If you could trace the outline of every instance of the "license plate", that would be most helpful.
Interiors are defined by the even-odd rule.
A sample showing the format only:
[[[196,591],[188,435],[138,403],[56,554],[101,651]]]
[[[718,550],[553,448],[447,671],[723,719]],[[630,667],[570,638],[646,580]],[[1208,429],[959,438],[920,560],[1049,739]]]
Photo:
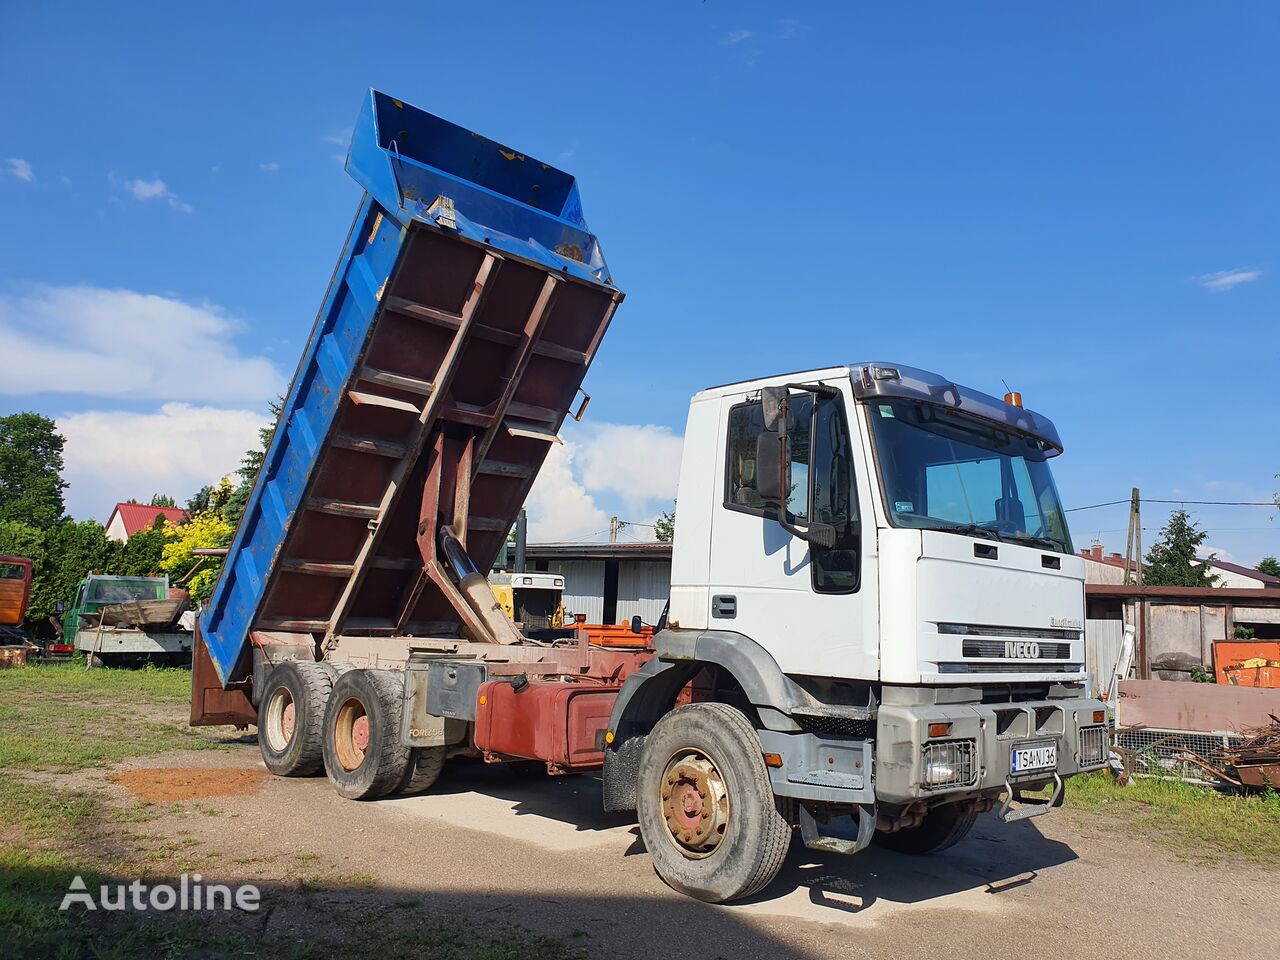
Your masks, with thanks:
[[[1040,743],[1017,746],[1011,749],[1010,769],[1012,773],[1020,773],[1036,770],[1057,768],[1057,749],[1055,743]]]

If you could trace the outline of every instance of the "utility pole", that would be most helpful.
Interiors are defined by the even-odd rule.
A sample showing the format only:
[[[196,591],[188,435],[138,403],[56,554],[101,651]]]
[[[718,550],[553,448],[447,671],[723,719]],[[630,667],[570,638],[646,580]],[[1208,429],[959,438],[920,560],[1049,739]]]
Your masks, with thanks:
[[[1132,582],[1140,586],[1143,584],[1141,523],[1140,506],[1140,489],[1134,486],[1131,493],[1130,515],[1126,546],[1124,573],[1124,581],[1126,585]],[[1131,563],[1135,564],[1131,570]]]
[[[513,572],[522,573],[526,571],[527,521],[527,514],[525,509],[521,508],[518,513],[515,528],[514,561],[512,568]]]
[[[609,542],[612,544],[616,544],[619,530],[621,525],[618,516],[612,516],[610,523],[610,537]]]

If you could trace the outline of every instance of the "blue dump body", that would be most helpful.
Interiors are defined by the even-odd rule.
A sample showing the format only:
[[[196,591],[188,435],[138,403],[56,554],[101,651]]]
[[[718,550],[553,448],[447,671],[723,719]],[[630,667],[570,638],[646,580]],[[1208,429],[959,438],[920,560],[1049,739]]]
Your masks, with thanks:
[[[250,634],[260,630],[311,636],[318,647],[339,633],[377,637],[447,632],[456,620],[450,605],[423,575],[423,559],[415,539],[425,507],[423,481],[445,450],[464,445],[471,483],[458,503],[466,505],[467,549],[482,570],[498,551],[579,388],[621,295],[614,287],[597,240],[585,224],[576,182],[572,175],[376,91],[369,92],[355,128],[345,168],[366,190],[283,407],[282,414],[210,604],[200,615],[200,634],[221,685],[243,680],[251,673]]]

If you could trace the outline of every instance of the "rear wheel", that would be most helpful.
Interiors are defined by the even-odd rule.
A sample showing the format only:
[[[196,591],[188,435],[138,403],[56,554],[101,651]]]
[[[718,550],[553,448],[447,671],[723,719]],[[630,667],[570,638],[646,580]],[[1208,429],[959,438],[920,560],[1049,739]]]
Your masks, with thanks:
[[[309,776],[319,771],[323,762],[322,747],[322,723],[332,684],[328,673],[320,663],[301,661],[285,661],[272,668],[259,700],[258,721],[258,739],[264,763],[273,774],[280,776]]]
[[[414,794],[424,792],[434,785],[442,772],[447,752],[447,746],[412,748],[411,755],[403,780],[396,790],[396,794]]]
[[[637,810],[641,834],[659,875],[673,888],[706,902],[724,902],[752,895],[770,884],[784,864],[792,829],[779,810],[772,792],[757,735],[743,713],[725,704],[700,703],[683,706],[664,717],[646,739],[641,757],[637,788]]]
[[[354,669],[341,674],[334,683],[324,718],[323,756],[327,776],[339,794],[349,799],[373,799],[386,795],[405,783],[409,770],[411,750],[400,739],[403,690],[403,678],[391,671]]]
[[[929,855],[949,848],[964,838],[972,828],[978,814],[971,812],[961,812],[960,804],[950,804],[929,810],[920,826],[903,829],[890,833],[877,833],[873,839],[878,845],[897,852],[913,855]]]

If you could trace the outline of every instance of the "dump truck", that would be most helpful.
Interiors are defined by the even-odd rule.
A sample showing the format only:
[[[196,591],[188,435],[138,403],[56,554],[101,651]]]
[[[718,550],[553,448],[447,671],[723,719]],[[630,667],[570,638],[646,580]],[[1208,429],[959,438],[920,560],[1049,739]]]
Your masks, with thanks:
[[[91,573],[79,582],[70,606],[61,605],[63,614],[62,631],[63,645],[84,654],[91,666],[115,666],[149,661],[169,665],[184,665],[189,662],[195,634],[181,619],[187,603],[184,591],[173,597],[167,576],[122,576]]]
[[[30,558],[15,556],[0,556],[0,667],[25,663],[34,645],[30,642],[24,625],[33,577],[33,562]]]
[[[1002,400],[897,362],[849,363],[713,387],[692,398],[684,437],[668,618],[642,646],[590,644],[585,631],[544,643],[523,636],[496,602],[485,576],[566,418],[622,297],[584,217],[575,178],[528,155],[373,90],[355,126],[345,168],[365,191],[212,599],[198,620],[191,723],[256,724],[264,764],[277,776],[325,775],[338,794],[357,801],[428,790],[449,762],[541,764],[549,775],[598,774],[605,809],[634,812],[654,868],[671,887],[704,901],[728,902],[764,889],[780,870],[795,830],[810,848],[855,855],[874,841],[901,852],[927,855],[958,842],[985,810],[1008,822],[1045,813],[1060,801],[1065,777],[1101,767],[1108,756],[1104,705],[1091,696],[1084,664],[1084,561],[1074,554],[1049,462],[1064,449],[1054,425],[1010,396]]]

